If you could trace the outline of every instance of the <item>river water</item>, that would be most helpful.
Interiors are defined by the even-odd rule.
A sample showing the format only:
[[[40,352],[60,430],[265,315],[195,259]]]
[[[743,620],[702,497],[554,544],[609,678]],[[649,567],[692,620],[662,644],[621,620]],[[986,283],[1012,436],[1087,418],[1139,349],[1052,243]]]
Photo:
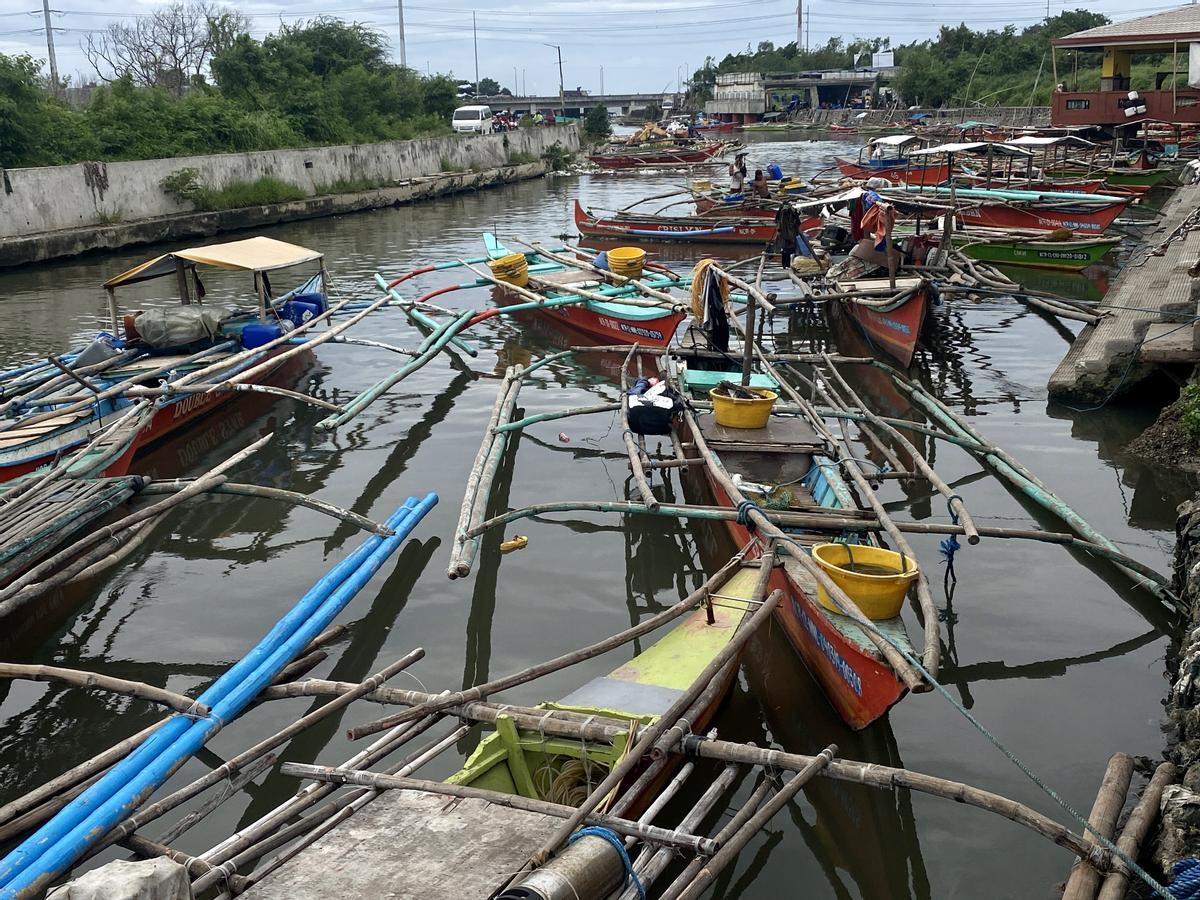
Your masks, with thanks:
[[[496,319],[475,331],[479,356],[436,359],[332,436],[314,431],[323,411],[291,404],[239,403],[137,460],[133,469],[158,475],[196,474],[267,432],[275,438],[231,477],[311,493],[381,521],[409,495],[437,491],[442,502],[340,618],[351,627],[315,675],[356,682],[418,645],[428,656],[393,684],[439,690],[470,685],[593,641],[675,601],[702,578],[696,531],[672,523],[580,514],[523,521],[509,531],[529,536],[528,549],[501,557],[498,533],[486,539],[473,576],[448,582],[445,569],[463,486],[505,366],[570,345],[570,337],[550,326]],[[913,538],[945,614],[944,681],[953,697],[1078,811],[1089,809],[1109,754],[1117,750],[1158,759],[1166,620],[1155,603],[1108,568],[1087,567],[1054,545],[987,540],[956,555],[956,585],[945,584],[936,539]],[[200,688],[241,655],[318,577],[362,539],[352,528],[308,511],[240,497],[207,497],[176,513],[121,567],[65,597],[62,616],[11,654],[23,660],[97,670],[186,692]],[[1126,552],[1163,572],[1169,568],[1175,505],[1193,492],[1192,481],[1131,460],[1122,449],[1155,415],[1152,402],[1079,411],[1047,402],[1045,384],[1078,326],[1053,323],[1010,300],[953,303],[936,311],[935,341],[919,353],[913,374],[1026,465]],[[1071,861],[1064,850],[997,816],[924,795],[817,782],[755,838],[710,896],[731,898],[1052,898]],[[884,720],[857,736],[840,727],[782,637],[773,630],[753,643],[732,699],[716,723],[722,737],[806,752],[837,742],[843,755],[957,779],[1022,800],[1070,825],[1064,814],[937,693],[909,697]],[[261,233],[322,250],[339,292],[370,295],[374,271],[393,276],[429,261],[480,255],[480,231],[547,240],[570,231],[573,200],[611,209],[679,186],[686,173],[559,176],[419,205],[279,226]],[[145,704],[50,685],[16,682],[0,685],[0,801],[8,800],[155,720]],[[152,254],[141,249],[0,273],[0,365],[64,349],[103,324],[102,281]],[[607,414],[530,427],[496,488],[500,504],[624,497],[627,479],[619,428]],[[941,443],[927,452],[982,524],[1060,528],[989,477],[964,451]],[[342,402],[395,368],[399,357],[373,348],[327,345],[291,380],[296,387]],[[614,399],[615,363],[591,358],[583,366],[553,365],[521,393],[528,414]],[[179,785],[305,713],[309,701],[265,704],[222,733],[171,781]],[[185,852],[199,853],[287,796],[297,785],[274,772],[176,842]],[[345,726],[377,716],[377,708],[359,705],[300,736],[281,752],[282,759],[336,764],[358,749],[342,737]],[[810,175],[856,147],[837,141],[753,141],[750,170],[777,162],[787,171]],[[560,696],[631,655],[628,647],[508,694],[513,703]],[[899,517],[947,521],[945,503],[892,480],[882,494]],[[798,316],[790,322],[793,342],[862,353],[851,332]],[[372,317],[356,334],[412,348],[421,338],[397,311]],[[909,411],[887,385],[859,379],[856,386],[881,409],[898,416]],[[247,289],[242,276],[218,273],[205,278],[211,301]],[[161,301],[166,283],[135,288],[120,299],[133,308]],[[439,297],[454,308],[488,305],[485,292]],[[462,756],[448,754],[421,773],[440,778],[455,770]],[[1103,288],[1102,270],[1068,287],[1084,296]],[[431,287],[464,279],[448,272],[420,282]],[[695,248],[675,247],[671,259],[694,259]],[[692,799],[712,772],[693,777]]]

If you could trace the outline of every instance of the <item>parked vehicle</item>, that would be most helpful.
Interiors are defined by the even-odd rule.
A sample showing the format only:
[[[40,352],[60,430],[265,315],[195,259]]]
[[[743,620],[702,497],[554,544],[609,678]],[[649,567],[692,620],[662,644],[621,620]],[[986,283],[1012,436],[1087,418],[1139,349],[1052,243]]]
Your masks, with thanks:
[[[469,105],[456,108],[452,117],[452,127],[455,133],[467,133],[490,134],[495,130],[495,120],[491,108],[484,105]]]

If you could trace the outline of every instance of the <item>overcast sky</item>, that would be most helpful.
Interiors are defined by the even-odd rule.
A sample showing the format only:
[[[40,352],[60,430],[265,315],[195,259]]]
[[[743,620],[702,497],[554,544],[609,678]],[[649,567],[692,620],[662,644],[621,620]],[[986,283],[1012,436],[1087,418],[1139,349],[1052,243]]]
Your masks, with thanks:
[[[709,55],[717,58],[769,39],[780,46],[796,39],[795,0],[451,0],[438,6],[431,0],[404,0],[408,66],[474,80],[475,67],[471,11],[476,12],[479,74],[532,93],[558,92],[557,53],[545,44],[561,45],[566,88],[580,87],[598,94],[602,85],[607,92],[671,90]],[[941,24],[956,25],[964,20],[973,28],[1025,27],[1045,16],[1048,0],[1014,0],[1002,4],[986,0],[813,0],[806,12],[809,45],[816,46],[836,35],[848,39],[888,34],[894,45],[932,36]],[[61,75],[93,74],[80,47],[86,34],[120,18],[146,14],[155,8],[157,0],[128,0],[120,4],[98,0],[51,0],[57,55]],[[347,6],[321,5],[313,0],[242,0],[235,7],[252,18],[254,35],[260,37],[276,29],[280,23],[325,14],[372,25],[387,34],[397,60],[397,3],[350,0]],[[0,0],[0,52],[46,57],[46,42],[38,0]],[[1049,0],[1051,13],[1083,7],[1119,20],[1172,8],[1179,4],[1132,0],[1133,5],[1114,0],[1086,3]]]

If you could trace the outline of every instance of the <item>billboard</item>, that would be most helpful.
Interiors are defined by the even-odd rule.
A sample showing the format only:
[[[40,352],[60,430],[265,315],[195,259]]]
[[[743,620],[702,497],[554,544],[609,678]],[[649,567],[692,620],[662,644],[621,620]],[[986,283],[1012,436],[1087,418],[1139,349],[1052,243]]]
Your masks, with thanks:
[[[872,53],[872,68],[889,68],[894,67],[894,51],[889,50]]]

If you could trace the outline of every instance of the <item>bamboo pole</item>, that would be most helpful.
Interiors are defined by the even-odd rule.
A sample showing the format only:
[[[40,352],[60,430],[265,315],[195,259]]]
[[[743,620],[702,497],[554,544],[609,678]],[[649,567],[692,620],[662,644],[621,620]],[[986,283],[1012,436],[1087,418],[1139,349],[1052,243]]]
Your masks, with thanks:
[[[541,305],[552,299],[544,294],[533,291],[521,286],[499,279],[490,272],[472,265],[463,260],[458,261],[483,281],[500,287]],[[595,295],[595,299],[608,303],[617,303],[626,305],[661,309],[667,306],[660,301],[651,301],[633,297]],[[576,294],[579,298],[579,303],[590,302],[589,298]],[[564,285],[552,284],[554,290],[565,289]],[[671,306],[677,306],[678,302],[673,302]],[[530,276],[530,280],[535,280],[535,276]]]
[[[451,563],[447,573],[451,579],[464,576],[469,573],[470,568],[469,563],[465,570],[460,572],[461,567],[457,561],[457,555],[461,553],[465,538],[465,533],[471,522],[475,499],[486,462],[505,406],[508,393],[512,386],[515,375],[513,366],[508,366],[505,371],[504,377],[498,390],[484,435],[468,476],[455,533],[453,550],[451,556]]]
[[[346,509],[341,508],[307,494],[267,486],[228,482],[224,482],[209,489],[207,493],[239,495],[280,501],[302,506],[349,523],[363,530],[384,536],[389,536],[395,533],[386,526]],[[147,484],[141,491],[145,494],[172,494],[194,483],[195,479],[177,478],[167,481],[157,481]]]
[[[951,509],[961,521],[970,544],[978,544],[980,539],[978,531],[963,501],[940,477],[916,447],[895,428],[883,421],[868,408],[861,398],[845,380],[832,363],[827,360],[828,370],[837,381],[851,402],[861,409],[870,421],[898,442],[910,456],[916,466],[933,486],[946,500]]]
[[[965,784],[904,769],[869,763],[835,760],[820,772],[822,777],[890,790],[898,788],[924,793],[991,812],[1032,830],[1078,856],[1087,858],[1103,854],[1099,847],[1086,837],[1076,834],[1043,814],[1017,801]],[[732,743],[720,740],[691,737],[680,743],[684,752],[715,760],[761,766],[770,770],[803,771],[816,757]]]
[[[470,571],[479,547],[479,540],[473,536],[468,536],[470,527],[485,518],[491,500],[492,488],[495,478],[499,471],[508,445],[507,434],[498,433],[492,425],[485,434],[481,447],[488,446],[481,468],[471,470],[476,485],[473,494],[470,489],[472,477],[468,478],[468,489],[464,493],[463,511],[467,510],[469,494],[470,502],[466,534],[456,531],[455,542],[447,572],[449,578],[465,577]],[[522,385],[522,368],[514,365],[506,376],[508,389],[502,387],[501,392],[504,396],[496,421],[496,425],[509,421],[513,414]]]
[[[201,717],[208,716],[208,707],[189,697],[144,683],[122,679],[91,672],[43,665],[29,665],[0,662],[0,678],[18,679],[43,682],[60,681],[73,687],[92,688],[145,700],[184,713]]]
[[[795,775],[783,788],[779,790],[721,845],[720,850],[702,865],[692,881],[676,892],[670,888],[662,894],[660,900],[696,900],[713,882],[718,875],[733,861],[754,835],[763,829],[771,818],[792,800],[802,787],[806,784],[831,762],[837,751],[837,745],[829,745],[803,770]],[[687,875],[686,870],[680,881]]]
[[[732,274],[728,270],[713,263],[709,268],[736,287],[746,292],[748,297],[753,296],[759,308],[767,313],[773,313],[775,308],[768,298],[758,289],[749,283]]]
[[[277,758],[274,754],[268,754],[252,762],[234,776],[225,781],[220,790],[196,809],[184,816],[164,832],[159,839],[163,844],[169,844],[209,816],[213,812],[261,774],[269,770],[275,765]]]
[[[325,650],[316,649],[309,651],[304,651],[301,655],[285,666],[271,683],[278,684],[289,682],[299,679],[314,669],[328,658],[328,654]]]
[[[350,728],[346,734],[352,741],[427,715],[445,711],[449,708],[485,698],[603,654],[653,631],[695,609],[726,581],[731,572],[739,568],[750,546],[746,546],[687,597],[667,609],[605,639],[529,667],[490,682],[440,697],[433,701],[415,706],[401,713]]]
[[[495,427],[496,432],[501,433],[523,429],[531,425],[579,415],[595,414],[620,410],[622,405],[618,402],[582,407],[577,407],[555,412],[540,413],[526,416],[522,419],[506,423]]]
[[[479,535],[493,528],[524,518],[559,512],[588,511],[624,514],[648,514],[735,522],[739,514],[731,508],[699,505],[662,504],[655,510],[631,501],[597,501],[571,500],[544,503],[509,511],[471,528],[470,534]],[[977,530],[981,536],[1002,539],[1029,540],[1056,544],[1114,562],[1165,586],[1170,584],[1165,577],[1119,551],[1114,553],[1106,548],[1070,534],[1032,529],[1017,529],[978,525]],[[764,516],[775,525],[796,526],[814,530],[844,531],[849,530],[864,532],[881,530],[882,526],[878,519],[870,514],[863,516],[852,510],[838,510],[806,512],[768,510],[763,511]],[[893,520],[894,527],[901,532],[918,534],[965,535],[965,527],[958,525],[923,522],[898,522]]]
[[[571,284],[541,277],[531,273],[528,277],[529,282],[535,285],[548,294],[552,292],[563,292],[579,297],[588,302],[617,303],[640,306],[652,306],[660,308],[668,308],[675,312],[684,309],[679,301],[673,299],[669,307],[659,301],[639,301],[635,303],[630,303],[631,298],[608,296]]]
[[[705,792],[680,822],[678,829],[685,832],[694,833],[719,801],[732,786],[739,773],[739,767],[730,764],[711,782]],[[635,872],[647,892],[675,858],[675,853],[667,848],[657,848],[651,853],[648,847],[635,863]],[[631,884],[616,900],[639,900],[639,893],[636,885]]]
[[[97,851],[118,841],[166,814],[188,800],[221,781],[232,777],[239,771],[321,720],[345,708],[357,699],[373,692],[381,687],[387,679],[423,658],[425,650],[417,648],[357,685],[353,685],[332,700],[235,756],[220,766],[117,824],[98,847]]]
[[[66,771],[40,786],[0,807],[0,824],[8,822],[77,785],[101,773],[130,753],[169,719],[164,719],[147,727],[98,754]]]
[[[1125,802],[1133,771],[1133,758],[1124,753],[1116,753],[1110,758],[1100,788],[1088,819],[1089,829],[1107,839],[1113,839],[1117,821]],[[1085,860],[1077,860],[1067,881],[1062,900],[1094,900],[1104,875]]]
[[[604,780],[562,826],[533,854],[520,871],[545,864],[550,855],[560,846],[596,806],[613,791],[640,762],[642,755],[656,744],[662,735],[705,689],[726,664],[735,658],[748,639],[773,612],[781,596],[781,592],[773,591],[735,633],[724,647],[717,653],[692,684],[660,717],[655,723],[644,730],[622,760],[612,767]],[[774,547],[768,552],[768,558],[774,560]]]
[[[216,479],[224,480],[222,473],[242,462],[272,439],[273,434],[267,434],[205,473],[190,485],[171,497],[137,511],[122,519],[90,534],[46,560],[0,590],[0,616],[7,612],[10,601],[23,589],[42,579],[45,575],[84,551],[128,528],[133,525],[154,517],[187,499],[209,488]]]
[[[643,500],[649,508],[656,509],[659,503],[650,486],[643,467],[641,453],[630,429],[629,416],[629,394],[628,371],[629,362],[637,352],[639,344],[635,343],[622,364],[620,379],[621,401],[622,435],[634,481]]]
[[[379,774],[370,772],[285,762],[282,768],[283,774],[340,784],[363,786],[378,790],[413,790],[450,797],[484,800],[498,806],[537,813],[569,821],[584,820],[590,825],[607,828],[619,834],[699,853],[713,853],[718,845],[710,839],[589,811],[581,815],[575,808],[545,801],[455,784]],[[573,825],[569,834],[576,829]]]
[[[1141,798],[1130,815],[1116,843],[1118,850],[1131,859],[1137,860],[1142,843],[1159,813],[1159,808],[1164,788],[1173,782],[1176,774],[1175,766],[1169,762],[1164,762],[1157,767]],[[1097,900],[1121,900],[1125,898],[1130,876],[1130,872],[1121,858],[1114,855],[1111,869],[1104,879]]]

